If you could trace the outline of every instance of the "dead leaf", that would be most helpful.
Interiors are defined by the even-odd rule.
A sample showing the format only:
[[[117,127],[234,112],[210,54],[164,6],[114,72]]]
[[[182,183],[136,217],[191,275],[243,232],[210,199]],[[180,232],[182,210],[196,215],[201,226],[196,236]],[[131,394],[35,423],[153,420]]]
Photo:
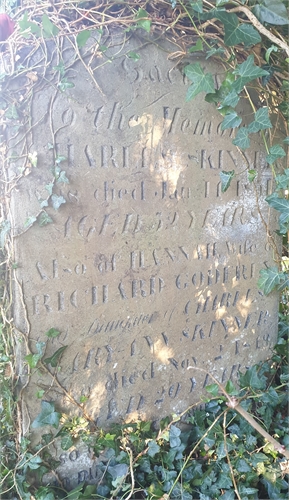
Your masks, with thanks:
[[[27,72],[26,74],[27,78],[34,82],[38,81],[38,76],[36,72],[30,71],[32,72]]]

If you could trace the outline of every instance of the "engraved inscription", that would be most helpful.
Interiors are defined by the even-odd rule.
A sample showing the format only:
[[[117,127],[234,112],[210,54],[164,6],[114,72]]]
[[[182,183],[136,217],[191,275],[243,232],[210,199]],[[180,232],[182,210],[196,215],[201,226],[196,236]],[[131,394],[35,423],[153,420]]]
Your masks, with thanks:
[[[141,418],[156,420],[172,413],[180,413],[191,404],[201,399],[203,387],[210,383],[209,377],[197,368],[210,372],[221,382],[236,378],[238,371],[266,357],[276,338],[276,322],[275,298],[262,295],[256,284],[263,262],[272,265],[271,249],[265,245],[266,233],[261,217],[268,223],[264,199],[270,193],[272,181],[265,160],[266,155],[258,137],[252,139],[252,147],[245,155],[232,145],[232,130],[222,130],[219,117],[204,100],[185,101],[188,80],[167,56],[176,49],[163,40],[164,52],[156,44],[147,42],[140,47],[135,36],[119,43],[118,34],[104,56],[111,62],[105,65],[96,54],[93,75],[104,95],[98,91],[84,68],[66,54],[65,66],[75,68],[74,87],[61,94],[50,83],[32,98],[32,142],[41,162],[28,176],[22,176],[11,199],[12,227],[15,235],[15,258],[19,264],[15,272],[15,315],[18,330],[26,332],[29,321],[32,351],[36,340],[46,341],[47,357],[65,344],[57,373],[60,383],[79,402],[82,395],[87,397],[85,409],[100,426]],[[54,183],[55,194],[66,200],[56,212],[50,205],[46,210],[54,222],[41,229],[36,223],[27,232],[24,225],[27,217],[39,212],[39,194],[51,181],[52,154],[46,144],[54,144],[69,183]],[[81,466],[77,473],[77,482],[96,480],[97,472],[92,466]],[[219,174],[221,170],[237,172],[229,189],[223,194]],[[69,401],[63,400],[43,374],[41,383],[51,387],[46,394],[70,410]],[[78,463],[80,456],[77,451],[62,453],[62,465]],[[258,189],[247,181],[247,163],[258,172]],[[8,139],[9,156],[24,155],[16,140]],[[39,373],[32,373],[28,392],[39,390]],[[46,333],[52,326],[61,332],[57,338],[47,341]],[[141,61],[132,61],[127,55],[130,51],[141,52]],[[26,401],[32,422],[39,411]],[[23,303],[17,283],[21,284],[25,311],[16,310]],[[45,118],[45,129],[39,119],[38,107]],[[220,68],[213,66],[212,73],[220,73]],[[245,102],[241,112],[248,115]]]

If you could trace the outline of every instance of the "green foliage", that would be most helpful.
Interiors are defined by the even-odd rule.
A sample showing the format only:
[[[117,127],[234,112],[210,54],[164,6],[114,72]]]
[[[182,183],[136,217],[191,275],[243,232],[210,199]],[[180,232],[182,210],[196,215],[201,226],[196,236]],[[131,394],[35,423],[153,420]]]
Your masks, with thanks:
[[[249,169],[251,170],[248,170],[248,178],[249,182],[253,182],[257,175],[257,171],[253,169]]]
[[[221,184],[221,191],[224,192],[228,189],[233,178],[235,174],[235,171],[230,171],[228,172],[222,171],[220,172]]]
[[[203,44],[201,39],[198,39],[198,40],[195,45],[189,48],[188,51],[190,53],[201,51],[203,51]]]
[[[49,364],[53,367],[56,367],[58,364],[63,353],[68,346],[63,346],[57,350],[52,356],[44,359],[44,363]]]
[[[272,146],[269,150],[269,155],[267,155],[266,159],[269,164],[272,165],[276,160],[285,156],[286,156],[286,154],[283,148],[279,145],[274,145],[276,146]]]
[[[129,51],[131,52],[128,52],[127,57],[135,61],[135,62],[139,60],[140,58],[140,54],[133,51]]]
[[[275,182],[276,180],[277,189],[289,190],[289,168],[285,169],[283,174],[276,175]]]
[[[241,124],[242,120],[234,110],[232,111],[231,111],[226,114],[221,126],[222,131],[223,130],[231,128],[237,127]]]
[[[150,21],[148,12],[146,10],[141,8],[142,9],[139,9],[135,17],[137,24],[138,27],[142,28],[149,33],[151,28],[151,21]]]
[[[205,92],[209,93],[214,91],[214,83],[213,78],[211,74],[205,74],[199,63],[195,63],[189,65],[185,67],[185,74],[193,83],[189,88],[187,92],[187,96],[186,98],[188,102],[190,100],[201,92]]]
[[[37,428],[45,426],[52,426],[56,428],[58,427],[61,415],[61,414],[55,411],[55,406],[53,402],[43,401],[41,403],[41,411],[40,413],[32,423],[31,426],[33,428]]]
[[[282,0],[261,0],[263,1],[258,1],[256,5],[251,9],[258,19],[262,24],[266,23],[274,25],[284,25],[288,24],[288,16],[286,7]]]
[[[233,74],[239,77],[234,81],[232,85],[232,89],[236,91],[236,93],[240,93],[244,88],[247,84],[258,78],[262,77],[260,76],[268,75],[268,71],[265,70],[254,64],[254,56],[250,55],[243,63],[236,65],[236,68],[233,72]]]
[[[54,338],[60,335],[60,331],[54,328],[49,329],[46,333],[46,336],[49,338]]]
[[[21,35],[25,38],[29,38],[31,34],[35,34],[34,35],[39,37],[41,34],[41,29],[39,25],[34,22],[28,20],[28,12],[26,11],[23,16],[22,20],[18,21],[18,25],[19,25],[21,31]]]
[[[287,499],[288,481],[280,467],[280,463],[285,463],[271,444],[266,442],[245,419],[226,405],[226,398],[219,395],[220,389],[218,384],[214,383],[206,387],[212,399],[184,417],[185,427],[177,425],[178,416],[175,420],[164,419],[159,430],[155,430],[150,422],[139,422],[113,426],[109,432],[101,430],[94,433],[89,430],[89,422],[83,417],[61,417],[53,402],[42,401],[40,412],[32,424],[32,428],[52,427],[57,431],[42,435],[42,442],[35,450],[28,441],[23,441],[23,454],[17,465],[17,489],[22,492],[22,498],[28,498],[32,493],[35,498],[59,500],[63,498],[84,499],[126,498],[133,491],[133,498],[147,498],[151,500],[164,498],[192,500],[197,499],[217,499],[222,498],[235,500],[235,487],[241,499]],[[224,388],[227,394],[241,399],[244,407],[265,425],[266,429],[279,440],[280,444],[288,444],[287,431],[288,419],[285,415],[288,401],[287,316],[280,316],[280,335],[271,360],[252,367],[239,376],[239,390],[229,379]],[[45,448],[52,440],[59,439],[62,450],[67,452],[81,436],[98,457],[98,467],[102,479],[96,484],[81,483],[70,492],[66,492],[58,484],[40,485],[39,480],[44,472],[49,472],[48,463],[54,468],[55,464]],[[52,328],[47,333],[48,338],[54,338],[58,332]],[[6,483],[13,486],[12,477],[8,471]],[[37,452],[41,446],[42,452]],[[132,487],[132,473],[134,483]]]
[[[235,46],[242,43],[247,47],[254,45],[260,42],[261,38],[259,33],[253,26],[244,23],[240,23],[237,15],[233,13],[229,13],[225,11],[219,10],[212,10],[210,16],[215,17],[223,23],[224,27],[224,42],[228,47]]]
[[[84,46],[90,37],[91,36],[91,32],[88,30],[84,30],[77,34],[76,40],[78,48],[80,48],[84,47]]]
[[[53,205],[54,210],[58,210],[62,204],[66,203],[66,202],[65,198],[61,195],[59,195],[53,194],[51,197],[52,207]]]
[[[285,274],[284,273],[280,273],[278,268],[279,267],[276,266],[265,269],[261,269],[260,272],[260,277],[258,281],[258,287],[262,290],[264,291],[265,295],[267,295],[273,290],[281,283],[284,278]]]
[[[236,499],[236,488],[240,499],[247,500],[260,498],[287,499],[288,479],[283,473],[280,465],[285,462],[271,444],[267,442],[238,414],[227,406],[218,384],[214,383],[205,388],[212,398],[191,414],[184,417],[186,428],[177,426],[177,420],[164,420],[158,432],[149,421],[114,426],[108,431],[94,431],[86,418],[77,416],[64,417],[51,401],[42,401],[40,412],[32,424],[32,428],[53,427],[52,431],[42,435],[42,442],[35,447],[24,437],[20,444],[14,439],[15,403],[12,383],[4,376],[13,354],[4,325],[0,327],[0,377],[3,398],[0,431],[4,446],[2,465],[2,486],[8,499],[17,498],[42,500],[106,498],[164,498],[188,500]],[[256,27],[249,23],[243,11],[228,12],[232,8],[243,5],[254,13],[262,24],[272,26],[272,32],[288,23],[287,10],[288,2],[280,0],[261,0],[254,2],[219,0],[210,4],[201,0],[186,2],[171,0],[171,6],[180,15],[182,31],[188,25],[195,28],[197,42],[186,50],[188,54],[206,50],[206,57],[218,57],[228,70],[219,88],[215,88],[213,76],[204,72],[200,63],[189,64],[185,69],[185,74],[192,83],[188,89],[187,101],[202,92],[206,93],[205,99],[216,106],[223,118],[221,130],[234,129],[233,144],[245,151],[250,145],[251,134],[261,133],[268,152],[266,160],[271,165],[277,189],[266,199],[268,205],[279,212],[279,234],[287,235],[289,227],[289,203],[286,191],[289,187],[289,169],[281,170],[280,161],[286,154],[284,146],[289,144],[289,136],[280,144],[268,144],[266,131],[272,128],[272,113],[278,111],[285,119],[289,118],[287,73],[278,92],[279,101],[266,90],[276,71],[279,79],[285,64],[284,51],[269,39],[264,38]],[[226,393],[242,401],[242,406],[252,413],[283,446],[289,446],[287,409],[288,401],[288,294],[288,272],[283,261],[281,270],[276,266],[261,270],[258,285],[266,295],[276,289],[282,292],[284,313],[280,318],[280,335],[271,360],[250,368],[239,376],[239,390],[228,380],[224,388]],[[55,439],[59,439],[63,452],[68,450],[81,438],[98,457],[102,480],[96,485],[79,484],[72,492],[66,492],[60,484],[41,485],[42,474],[56,468],[57,464],[49,455],[48,446]],[[55,155],[51,181],[46,185],[47,199],[39,199],[41,214],[29,216],[24,227],[29,227],[37,221],[41,227],[53,221],[44,208],[51,207],[58,211],[67,200],[57,192],[59,185],[69,183],[61,164],[67,159]],[[59,27],[51,21],[49,9],[30,20],[27,8],[18,24],[21,37],[40,42],[44,38],[57,37],[60,33]],[[41,372],[44,368],[56,372],[66,346],[61,347],[43,360],[51,339],[58,337],[60,332],[52,327],[46,334],[48,342],[36,342],[34,351],[25,357],[29,370]],[[140,2],[137,9],[132,8],[133,22],[127,31],[139,28],[150,34],[153,25],[152,4]],[[262,97],[262,105],[256,110],[252,104],[252,114],[244,121],[235,109],[243,93],[250,100],[251,87]],[[75,85],[67,76],[60,52],[58,65],[53,68],[56,75],[55,87],[64,93]],[[17,122],[23,111],[16,100],[0,101],[6,120]],[[92,35],[90,29],[83,29],[83,23],[75,38],[77,48],[82,49]],[[225,193],[238,171],[220,171],[221,189]],[[211,18],[218,27],[217,36],[210,38],[210,30],[204,35],[201,24]],[[1,248],[5,247],[5,240],[11,228],[5,220],[1,225]],[[248,53],[248,48],[261,42],[261,58]],[[37,153],[28,153],[27,158],[33,168],[38,168]],[[257,171],[247,167],[248,182],[256,182]],[[140,59],[140,54],[129,52],[126,56],[136,61]],[[78,410],[85,405],[89,396],[81,396]],[[76,8],[91,8],[90,2],[81,2]],[[38,389],[36,397],[42,399],[46,391]],[[107,46],[99,44],[98,51],[105,53]],[[48,144],[48,149],[55,151],[55,144]],[[5,3],[10,7],[16,3],[11,0]],[[121,8],[131,8],[126,1]],[[0,75],[1,83],[7,76]],[[261,66],[262,56],[266,64]]]
[[[25,359],[30,368],[31,369],[36,368],[36,367],[38,363],[42,358],[45,350],[46,343],[44,342],[37,342],[36,345],[37,352],[36,354],[32,354],[32,353],[26,356],[25,355]]]
[[[281,234],[286,234],[289,229],[289,201],[288,199],[283,197],[279,197],[277,193],[275,191],[274,193],[266,198],[266,200],[270,206],[277,210],[280,214],[279,219],[279,230]]]
[[[47,37],[57,36],[59,29],[52,23],[47,15],[48,14],[43,14],[42,18],[42,22],[43,32],[44,36]]]
[[[58,87],[60,91],[64,93],[67,89],[73,88],[75,86],[73,82],[71,82],[65,77],[58,83]]]
[[[214,89],[213,77],[209,74],[205,74],[199,63],[191,64],[185,67],[184,73],[194,82],[187,90],[187,100],[192,99],[202,91],[206,92],[205,100],[215,105],[224,118],[220,130],[236,129],[235,137],[231,142],[243,151],[250,147],[250,135],[272,129],[272,124],[267,105],[254,112],[254,118],[248,125],[244,126],[243,121],[234,108],[238,103],[240,94],[245,88],[247,92],[247,85],[258,78],[271,76],[269,71],[255,64],[253,54],[250,54],[242,64],[236,64],[234,70],[226,74],[225,78],[218,89]],[[279,221],[279,234],[288,236],[289,226],[289,203],[286,193],[288,189],[288,168],[283,173],[276,175],[274,169],[277,190],[265,199],[269,205],[280,212]],[[266,295],[275,289],[282,291],[287,290],[289,281],[287,274],[276,267],[261,270],[258,285]],[[237,37],[243,32],[233,15],[223,10],[214,9],[205,15],[205,19],[215,17],[224,23],[225,31],[224,41],[226,45],[234,45],[243,41]],[[268,153],[266,159],[269,165],[275,165],[277,161],[287,156],[284,149],[279,143],[268,148],[265,140]],[[221,191],[224,192],[228,189],[233,178],[236,174],[235,171],[220,171]],[[254,182],[257,176],[257,171],[248,167],[247,174],[249,182]],[[266,53],[268,63],[271,52],[276,49],[272,46]],[[234,38],[234,43],[228,41],[225,36]],[[288,144],[288,137],[282,142]],[[275,3],[271,11],[275,11]],[[284,4],[281,8],[283,13]]]

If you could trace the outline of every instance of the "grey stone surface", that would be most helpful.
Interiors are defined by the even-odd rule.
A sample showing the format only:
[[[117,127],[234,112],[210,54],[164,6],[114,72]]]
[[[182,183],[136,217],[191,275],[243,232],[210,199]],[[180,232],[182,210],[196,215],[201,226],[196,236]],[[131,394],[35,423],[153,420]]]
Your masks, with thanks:
[[[47,344],[46,357],[66,345],[57,374],[60,383],[78,402],[81,396],[87,396],[86,410],[99,425],[107,427],[113,422],[139,418],[157,420],[169,414],[181,412],[200,399],[204,386],[211,382],[207,375],[194,368],[205,369],[223,382],[235,377],[238,371],[268,356],[276,338],[278,309],[276,296],[264,297],[256,285],[260,268],[272,262],[272,254],[266,242],[266,231],[261,221],[259,209],[267,220],[268,208],[263,199],[270,191],[270,171],[265,163],[263,146],[258,136],[246,156],[250,166],[258,171],[257,191],[247,182],[245,157],[231,143],[230,131],[220,131],[220,115],[201,96],[190,102],[184,101],[189,82],[168,56],[175,48],[163,43],[164,51],[156,43],[144,44],[133,39],[111,50],[118,56],[108,63],[106,56],[97,54],[90,64],[90,74],[79,61],[68,69],[66,77],[76,85],[62,93],[57,85],[45,84],[34,95],[32,107],[33,126],[29,132],[27,151],[38,154],[38,163],[19,183],[12,196],[11,217],[14,230],[15,260],[18,264],[14,289],[14,317],[17,328],[29,336],[31,349],[35,352],[37,341],[47,341],[45,334],[52,327],[61,330],[61,335]],[[67,201],[58,209],[46,208],[54,223],[41,227],[36,223],[25,232],[25,220],[41,211],[39,200],[47,197],[46,185],[52,181],[53,148],[65,159],[60,164],[70,184],[57,184],[55,192]],[[36,390],[45,389],[44,399],[56,401],[59,408],[76,411],[52,379],[37,369],[22,394],[30,422],[40,412],[40,402],[35,397]],[[221,193],[219,171],[235,169],[238,173],[227,193]],[[218,74],[222,69],[208,61],[195,57],[206,69]],[[136,62],[127,55],[133,50],[141,55]],[[26,382],[25,365],[22,357],[22,382]],[[247,103],[242,103],[240,113],[248,113]]]

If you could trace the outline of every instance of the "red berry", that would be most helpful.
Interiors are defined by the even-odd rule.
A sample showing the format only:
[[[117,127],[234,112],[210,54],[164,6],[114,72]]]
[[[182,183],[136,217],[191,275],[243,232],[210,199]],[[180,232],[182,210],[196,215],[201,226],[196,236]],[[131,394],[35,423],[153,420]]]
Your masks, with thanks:
[[[7,40],[8,37],[13,33],[15,26],[15,22],[6,14],[0,14],[0,42]]]

